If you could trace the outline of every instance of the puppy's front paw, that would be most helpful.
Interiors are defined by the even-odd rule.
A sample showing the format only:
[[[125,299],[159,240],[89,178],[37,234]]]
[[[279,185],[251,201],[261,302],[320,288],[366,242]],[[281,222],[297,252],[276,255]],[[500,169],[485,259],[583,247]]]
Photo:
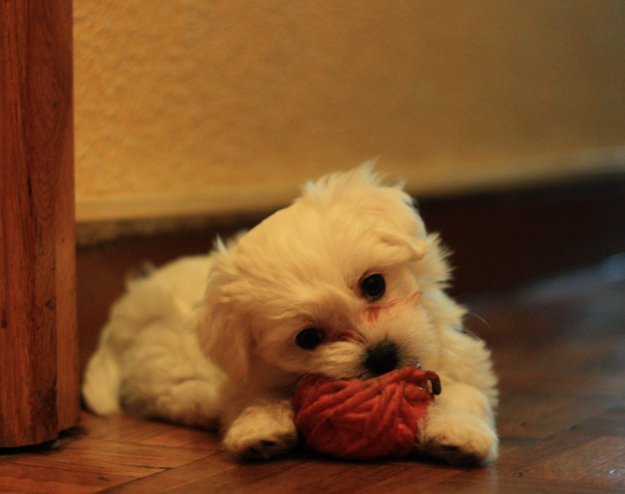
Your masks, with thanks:
[[[272,406],[251,406],[244,410],[242,414],[233,422],[226,432],[223,442],[225,449],[237,458],[246,459],[267,459],[287,452],[297,444],[298,434],[293,421],[293,413],[291,409],[285,409]]]
[[[431,456],[440,458],[453,465],[477,465],[490,463],[496,459],[498,451],[498,439],[496,433],[485,421],[474,415],[460,411],[451,411],[431,410],[425,423],[419,434],[419,443],[416,449]]]

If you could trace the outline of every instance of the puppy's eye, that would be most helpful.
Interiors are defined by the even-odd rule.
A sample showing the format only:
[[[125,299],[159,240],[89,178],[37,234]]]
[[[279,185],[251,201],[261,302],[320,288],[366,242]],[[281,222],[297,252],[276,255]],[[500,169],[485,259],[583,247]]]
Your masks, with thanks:
[[[321,331],[315,328],[307,328],[298,333],[296,337],[296,342],[298,346],[306,350],[311,350],[317,347],[321,343],[323,339],[323,335]]]
[[[361,283],[361,289],[364,296],[371,299],[377,299],[383,296],[386,289],[386,285],[384,277],[380,274],[373,274],[364,279]]]

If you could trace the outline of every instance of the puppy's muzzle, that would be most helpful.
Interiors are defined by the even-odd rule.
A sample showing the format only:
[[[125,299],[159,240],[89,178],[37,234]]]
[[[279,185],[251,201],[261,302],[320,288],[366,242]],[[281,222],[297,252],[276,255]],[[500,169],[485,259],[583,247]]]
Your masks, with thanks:
[[[386,340],[369,349],[366,355],[366,359],[364,363],[365,368],[376,377],[396,369],[399,361],[398,354],[398,349],[396,345],[390,341]]]

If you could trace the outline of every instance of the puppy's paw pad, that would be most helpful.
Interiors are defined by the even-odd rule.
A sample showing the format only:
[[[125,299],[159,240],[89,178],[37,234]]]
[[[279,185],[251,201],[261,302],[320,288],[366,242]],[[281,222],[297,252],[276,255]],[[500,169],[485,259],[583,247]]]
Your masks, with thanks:
[[[249,406],[237,417],[227,430],[223,442],[223,447],[235,457],[249,459],[267,459],[287,452],[297,444],[298,434],[293,419],[293,412],[290,400],[281,402]]]
[[[297,444],[298,437],[296,431],[285,433],[280,433],[269,435],[267,431],[261,431],[257,434],[248,434],[236,437],[236,431],[230,430],[224,439],[224,448],[236,457],[242,459],[248,459],[265,460],[286,453]]]
[[[440,458],[453,465],[474,465],[491,463],[497,457],[498,441],[496,434],[490,426],[478,417],[461,412],[434,415],[430,417],[421,435],[418,449],[432,456]]]

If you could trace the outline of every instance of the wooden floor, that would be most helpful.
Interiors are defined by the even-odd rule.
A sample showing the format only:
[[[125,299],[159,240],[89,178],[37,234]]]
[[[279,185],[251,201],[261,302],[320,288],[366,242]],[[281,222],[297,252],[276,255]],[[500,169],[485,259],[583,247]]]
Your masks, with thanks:
[[[45,449],[0,452],[0,492],[57,493],[211,493],[216,492],[291,493],[372,493],[433,492],[574,493],[625,492],[625,259],[617,256],[600,265],[565,276],[555,277],[502,293],[483,294],[463,300],[476,315],[468,318],[469,327],[491,344],[501,379],[501,405],[498,421],[501,440],[501,456],[491,468],[455,468],[434,461],[415,458],[374,462],[341,462],[319,457],[302,450],[268,463],[236,463],[220,450],[218,437],[212,433],[122,417],[103,419],[84,412],[82,426]]]

